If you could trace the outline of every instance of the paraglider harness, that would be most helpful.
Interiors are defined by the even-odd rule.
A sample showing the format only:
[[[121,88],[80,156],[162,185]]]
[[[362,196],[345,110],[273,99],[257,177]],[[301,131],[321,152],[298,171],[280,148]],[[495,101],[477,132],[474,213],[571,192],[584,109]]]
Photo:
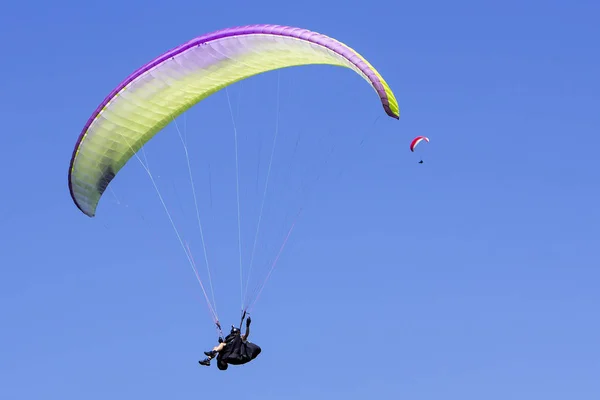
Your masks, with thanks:
[[[262,349],[257,345],[246,340],[242,339],[241,328],[246,316],[246,311],[244,311],[238,328],[232,325],[230,333],[224,338],[222,336],[222,331],[219,323],[217,321],[217,326],[221,333],[219,339],[219,343],[225,342],[225,346],[223,350],[221,350],[217,356],[217,365],[218,369],[225,370],[228,368],[228,364],[237,365],[241,365],[251,361],[259,355]]]

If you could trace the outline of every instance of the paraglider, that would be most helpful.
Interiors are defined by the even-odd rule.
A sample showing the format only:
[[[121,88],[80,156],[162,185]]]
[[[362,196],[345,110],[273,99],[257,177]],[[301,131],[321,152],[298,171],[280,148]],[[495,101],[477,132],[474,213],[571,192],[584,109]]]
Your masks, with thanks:
[[[72,200],[79,210],[88,217],[95,217],[99,202],[108,186],[124,166],[148,142],[181,114],[210,96],[235,83],[259,74],[288,67],[321,64],[337,66],[350,69],[365,80],[376,93],[386,114],[397,120],[400,114],[398,103],[391,89],[376,69],[364,58],[354,50],[333,38],[301,28],[276,25],[250,25],[229,28],[202,35],[168,51],[136,70],[110,92],[88,119],[77,140],[71,156],[68,173],[68,186]],[[256,358],[261,351],[260,347],[248,341],[250,318],[247,318],[245,336],[235,326],[225,339],[211,351],[205,352],[207,359],[198,362],[202,365],[210,365],[210,360],[216,356],[219,369],[227,369],[228,364],[244,364]],[[195,269],[193,260],[171,219],[173,228],[190,264]],[[221,332],[216,311],[211,307],[208,296],[204,293],[215,323]],[[291,232],[292,227],[280,249],[280,253]],[[249,306],[242,304],[244,314]],[[196,277],[204,290],[196,271]]]
[[[250,323],[252,318],[248,317],[246,321],[246,332],[242,335],[240,329],[232,325],[230,333],[224,339],[220,338],[219,345],[215,346],[211,351],[203,352],[207,357],[203,360],[199,361],[199,365],[210,366],[211,359],[217,357],[217,367],[221,370],[226,370],[229,364],[234,365],[243,365],[255,359],[261,352],[261,348],[257,345],[248,341]]]
[[[417,136],[412,140],[410,144],[410,148],[411,152],[415,152],[415,148],[423,141],[429,142],[429,138],[424,136]],[[422,164],[423,164],[423,160],[422,159],[417,163]]]

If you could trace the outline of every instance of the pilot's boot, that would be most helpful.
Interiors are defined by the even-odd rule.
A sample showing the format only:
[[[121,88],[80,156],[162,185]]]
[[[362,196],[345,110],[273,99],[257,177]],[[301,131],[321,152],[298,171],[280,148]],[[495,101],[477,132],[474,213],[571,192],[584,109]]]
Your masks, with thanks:
[[[206,366],[210,366],[210,358],[206,358],[206,359],[199,361],[199,364],[202,365]]]

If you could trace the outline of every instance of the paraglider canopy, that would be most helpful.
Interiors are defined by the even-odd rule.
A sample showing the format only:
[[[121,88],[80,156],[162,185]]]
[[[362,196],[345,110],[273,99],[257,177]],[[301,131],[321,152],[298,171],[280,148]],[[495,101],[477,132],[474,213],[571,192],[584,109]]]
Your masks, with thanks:
[[[373,66],[354,50],[335,39],[305,29],[275,25],[253,25],[224,29],[198,37],[163,54],[135,71],[110,93],[91,116],[82,131],[73,152],[69,168],[69,188],[73,201],[84,214],[91,217],[95,215],[98,203],[108,185],[130,158],[148,141],[179,115],[209,96],[234,83],[258,74],[282,68],[313,64],[326,64],[349,68],[366,80],[376,92],[386,114],[395,119],[399,118],[398,104],[389,86]]]
[[[413,152],[417,145],[423,141],[429,142],[429,138],[424,136],[417,136],[412,140],[410,144],[410,148],[411,152]]]

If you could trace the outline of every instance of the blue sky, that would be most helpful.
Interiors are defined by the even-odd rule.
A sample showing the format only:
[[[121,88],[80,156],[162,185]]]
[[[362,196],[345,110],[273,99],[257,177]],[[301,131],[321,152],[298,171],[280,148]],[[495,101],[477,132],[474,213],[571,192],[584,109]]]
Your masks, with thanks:
[[[600,58],[597,50],[599,3],[594,1],[406,2],[353,6],[344,1],[254,2],[131,1],[77,2],[11,2],[0,14],[3,85],[0,112],[4,126],[0,141],[0,166],[4,171],[0,213],[0,316],[0,397],[4,399],[187,399],[244,396],[248,399],[363,398],[458,399],[599,399],[600,338],[597,245],[600,235],[598,173]],[[256,254],[256,283],[266,272],[300,206],[304,210],[253,313],[252,338],[264,351],[253,363],[223,372],[196,363],[217,340],[202,294],[148,177],[135,158],[121,172],[103,198],[96,218],[88,219],[74,207],[67,188],[67,167],[78,134],[97,104],[130,72],[168,49],[201,34],[225,27],[255,23],[272,23],[305,27],[334,37],[362,53],[388,81],[400,102],[401,120],[387,118],[371,88],[351,71],[317,66],[274,72],[234,85],[229,91],[239,133],[243,266],[247,270],[277,116],[280,136]],[[226,94],[222,91],[191,110],[177,124],[187,137],[205,230],[219,318],[226,327],[239,319],[240,295],[233,132]],[[203,258],[184,152],[174,126],[169,126],[144,151],[172,214],[200,265]],[[427,134],[432,142],[421,146],[424,165],[407,149],[411,138]],[[297,160],[288,156],[298,136],[302,144]],[[303,179],[310,183],[303,191],[296,189]]]

